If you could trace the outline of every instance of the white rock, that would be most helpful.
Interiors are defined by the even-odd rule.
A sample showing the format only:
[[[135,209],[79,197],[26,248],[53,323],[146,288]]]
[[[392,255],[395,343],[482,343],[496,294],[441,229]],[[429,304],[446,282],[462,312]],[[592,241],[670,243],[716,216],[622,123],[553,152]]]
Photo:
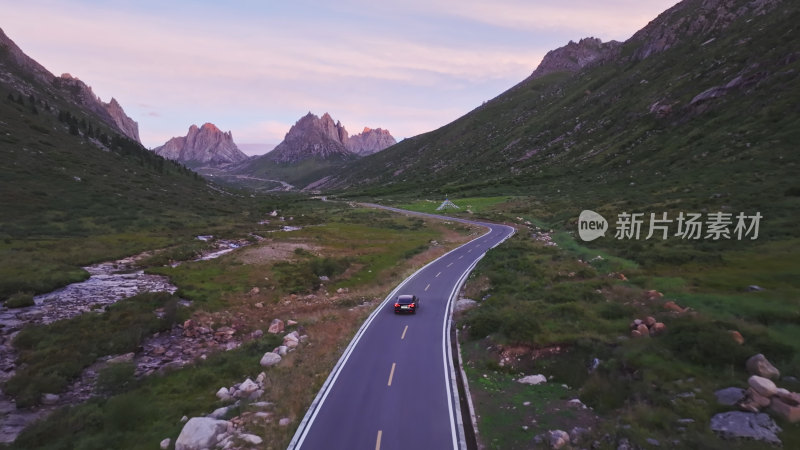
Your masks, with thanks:
[[[221,419],[228,413],[229,409],[229,407],[222,407],[215,410],[210,414],[206,417],[209,417],[215,419]]]
[[[41,401],[43,405],[53,405],[57,403],[60,399],[60,396],[56,394],[47,393],[43,394]]]
[[[280,355],[272,352],[268,352],[263,355],[260,361],[261,366],[267,367],[272,366],[279,363],[282,359]]]
[[[259,389],[259,385],[251,380],[252,379],[248,378],[240,385],[239,390],[248,395],[254,392]]]
[[[299,335],[296,330],[284,336],[283,340],[284,342],[291,341],[299,341]]]
[[[530,375],[522,378],[516,381],[523,384],[536,385],[547,382],[547,378],[543,375],[540,374],[536,375]]]
[[[228,401],[231,397],[231,395],[229,391],[226,387],[222,387],[216,392],[216,397],[223,401]]]
[[[264,440],[260,437],[252,434],[242,434],[238,437],[247,443],[253,445],[260,445],[263,441]]]
[[[256,382],[258,385],[263,387],[265,383],[266,379],[266,374],[265,372],[261,372],[257,377]]]
[[[290,423],[290,419],[288,418],[281,418],[279,421],[279,425],[282,426],[288,426]]]
[[[175,450],[202,450],[214,448],[220,440],[222,435],[227,432],[230,423],[227,421],[204,417],[192,417],[184,426],[175,443]]]
[[[748,380],[748,384],[757,392],[765,397],[769,398],[773,396],[777,393],[777,387],[774,382],[766,378],[755,375],[752,375]]]
[[[170,438],[166,438],[160,442],[160,449],[162,450],[166,450],[169,448],[171,441],[171,439]]]

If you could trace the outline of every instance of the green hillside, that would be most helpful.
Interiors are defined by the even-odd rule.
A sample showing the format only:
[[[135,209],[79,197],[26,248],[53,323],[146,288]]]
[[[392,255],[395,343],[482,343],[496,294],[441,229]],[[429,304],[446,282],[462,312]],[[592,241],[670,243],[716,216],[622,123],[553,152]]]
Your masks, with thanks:
[[[210,234],[221,227],[228,227],[250,210],[259,211],[251,198],[225,192],[183,167],[159,157],[104,123],[90,112],[69,101],[51,87],[42,84],[0,55],[0,62],[6,75],[0,82],[0,153],[3,157],[0,175],[0,299],[20,291],[38,293],[87,276],[80,266],[170,244],[192,238],[192,233]]]
[[[646,42],[626,41],[615,60],[574,74],[556,73],[537,79],[528,79],[454,122],[432,132],[407,139],[386,150],[356,162],[326,186],[357,191],[362,195],[392,197],[421,195],[429,197],[520,194],[535,197],[548,213],[567,212],[574,216],[585,207],[638,207],[666,204],[673,206],[704,207],[726,205],[736,210],[766,209],[771,217],[792,221],[799,205],[800,186],[795,175],[800,158],[796,146],[800,139],[800,84],[798,78],[800,59],[795,43],[800,12],[796,4],[784,2],[767,15],[741,17],[725,30],[682,37],[674,47],[641,60],[633,58]],[[716,86],[715,98],[691,101],[700,94]]]

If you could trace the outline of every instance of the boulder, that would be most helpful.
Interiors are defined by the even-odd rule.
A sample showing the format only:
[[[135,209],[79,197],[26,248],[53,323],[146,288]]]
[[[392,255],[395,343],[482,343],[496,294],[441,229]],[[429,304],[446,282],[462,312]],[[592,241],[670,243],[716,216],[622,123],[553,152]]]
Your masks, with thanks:
[[[740,388],[734,387],[730,387],[719,390],[714,393],[717,399],[717,402],[722,405],[732,406],[744,399],[746,392],[745,390]]]
[[[738,402],[737,406],[738,406],[743,410],[753,412],[757,412],[770,405],[770,398],[764,396],[751,387],[747,389],[747,390],[744,398]]]
[[[649,316],[645,318],[644,323],[647,327],[651,327],[657,322],[655,318],[651,316]]]
[[[516,381],[519,383],[531,385],[536,385],[547,382],[546,376],[539,374],[537,375],[532,375],[526,376]]]
[[[745,341],[743,337],[739,331],[735,330],[728,330],[729,333],[735,342],[736,342],[740,345],[744,344]]]
[[[752,375],[748,380],[748,385],[752,388],[758,393],[768,398],[774,396],[777,392],[777,387],[774,382],[766,378],[756,375]]]
[[[239,387],[239,392],[243,392],[243,395],[248,395],[254,392],[259,389],[258,384],[254,382],[248,377]]]
[[[662,298],[663,298],[663,294],[658,291],[654,290],[650,290],[646,291],[646,298],[649,300],[656,300]]]
[[[169,438],[165,438],[167,439],[163,439],[160,443],[160,449],[163,450],[167,450],[169,447],[171,443],[171,439]]]
[[[800,394],[791,392],[783,388],[779,388],[776,393],[776,397],[778,397],[785,402],[792,405],[800,405]]]
[[[284,417],[279,420],[279,425],[284,427],[289,425],[291,422],[292,421],[288,418]]]
[[[230,407],[222,407],[215,410],[210,414],[207,417],[215,419],[223,419],[230,409]]]
[[[772,398],[769,407],[769,411],[775,415],[791,423],[795,423],[800,422],[800,404],[792,404],[777,396]]]
[[[221,387],[216,393],[216,397],[223,401],[228,401],[231,397],[231,395],[229,391],[226,387]]]
[[[282,360],[281,356],[275,353],[271,352],[266,352],[263,356],[260,361],[261,366],[268,367],[277,364]]]
[[[222,435],[227,432],[230,423],[227,421],[204,417],[192,417],[184,426],[180,434],[175,442],[175,450],[204,450],[214,448],[219,441]]]
[[[287,326],[293,326],[298,324],[298,322],[294,320],[289,319],[286,323]]]
[[[268,329],[268,332],[272,334],[277,334],[283,332],[285,327],[284,328],[284,323],[282,320],[275,318],[271,323]]]
[[[766,378],[773,379],[777,379],[780,377],[780,373],[766,358],[763,354],[756,354],[748,359],[746,363],[746,368],[751,375],[755,375]]]
[[[548,441],[552,449],[559,449],[569,445],[570,443],[570,438],[569,434],[565,431],[561,430],[549,430],[548,433]]]
[[[643,323],[639,325],[638,324],[637,331],[644,337],[649,337],[650,333],[649,328]]]
[[[665,310],[679,313],[683,313],[687,311],[689,309],[687,308],[683,308],[678,305],[673,301],[667,301],[663,306]]]
[[[470,299],[459,299],[455,305],[454,312],[458,312],[467,310],[477,306],[477,301]]]
[[[250,434],[241,434],[240,433],[239,438],[245,442],[251,445],[259,445],[263,442],[262,438],[256,435]]]
[[[662,334],[667,331],[666,330],[666,325],[661,322],[657,322],[651,327],[650,331],[651,335],[655,336],[658,335]]]
[[[781,446],[781,441],[776,434],[782,431],[768,415],[763,413],[758,413],[731,411],[714,415],[711,419],[710,424],[710,428],[721,437],[727,439],[746,438]]]

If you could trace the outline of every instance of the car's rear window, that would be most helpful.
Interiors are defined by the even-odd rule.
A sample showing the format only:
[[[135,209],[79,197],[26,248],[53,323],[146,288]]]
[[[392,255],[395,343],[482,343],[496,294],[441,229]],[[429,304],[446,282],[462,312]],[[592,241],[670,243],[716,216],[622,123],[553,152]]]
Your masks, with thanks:
[[[413,297],[409,296],[401,296],[399,297],[398,298],[398,303],[412,303],[413,301]]]

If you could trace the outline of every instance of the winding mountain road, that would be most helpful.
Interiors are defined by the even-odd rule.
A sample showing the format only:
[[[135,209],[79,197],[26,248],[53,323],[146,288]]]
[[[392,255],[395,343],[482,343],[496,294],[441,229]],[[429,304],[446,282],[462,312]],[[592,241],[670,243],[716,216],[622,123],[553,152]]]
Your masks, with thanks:
[[[481,236],[453,250],[427,265],[405,280],[381,303],[360,328],[324,384],[297,430],[289,446],[290,450],[350,450],[367,449],[383,450],[404,449],[425,450],[466,449],[449,334],[452,304],[466,277],[485,253],[512,235],[514,231],[512,227],[407,211],[375,205],[368,205],[406,214],[418,215],[482,226],[490,230]],[[393,302],[398,294],[416,294],[420,299],[419,311],[412,315],[394,315]]]

